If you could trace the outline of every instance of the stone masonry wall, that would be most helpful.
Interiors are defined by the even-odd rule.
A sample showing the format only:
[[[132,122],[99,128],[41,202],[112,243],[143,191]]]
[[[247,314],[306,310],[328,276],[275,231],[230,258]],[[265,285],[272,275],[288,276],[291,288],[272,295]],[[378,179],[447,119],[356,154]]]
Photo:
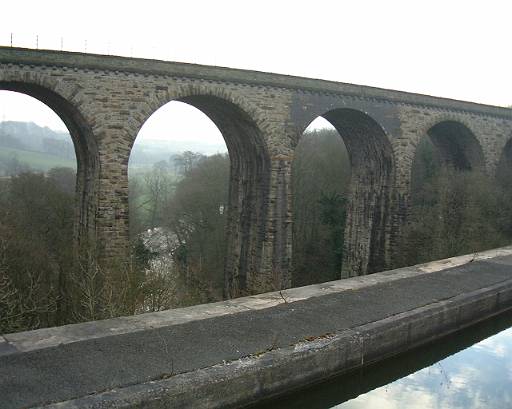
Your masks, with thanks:
[[[0,88],[26,93],[40,99],[57,112],[67,125],[77,148],[78,171],[76,236],[78,242],[97,243],[101,261],[127,256],[129,248],[128,225],[128,186],[127,169],[130,152],[141,126],[157,109],[173,99],[191,104],[206,113],[217,125],[225,138],[231,158],[231,169],[226,258],[226,295],[232,297],[290,287],[292,262],[291,167],[295,148],[306,126],[319,115],[325,116],[340,132],[348,148],[353,168],[349,218],[345,235],[344,275],[364,274],[389,267],[392,263],[397,240],[407,217],[411,169],[416,147],[432,126],[444,121],[459,122],[473,133],[481,149],[487,172],[493,174],[505,145],[512,137],[512,114],[510,110],[457,101],[360,86],[247,71],[146,60],[56,52],[0,48]]]

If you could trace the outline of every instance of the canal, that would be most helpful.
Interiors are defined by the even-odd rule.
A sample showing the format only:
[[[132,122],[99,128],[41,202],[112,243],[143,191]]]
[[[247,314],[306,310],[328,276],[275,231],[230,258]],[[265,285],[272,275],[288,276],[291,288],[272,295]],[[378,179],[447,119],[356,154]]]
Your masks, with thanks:
[[[512,407],[512,312],[503,314],[430,344],[356,371],[353,371],[320,384],[314,385],[283,397],[254,406],[258,409],[280,409],[293,408],[324,409],[328,408],[351,409],[373,408],[386,409],[406,408],[411,409],[474,409],[478,408],[499,409]]]

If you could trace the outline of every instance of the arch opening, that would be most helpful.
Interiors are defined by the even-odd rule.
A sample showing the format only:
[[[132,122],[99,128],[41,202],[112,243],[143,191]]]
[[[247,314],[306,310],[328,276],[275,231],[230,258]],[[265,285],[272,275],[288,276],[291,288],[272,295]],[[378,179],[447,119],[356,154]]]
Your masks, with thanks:
[[[215,301],[248,293],[256,285],[250,280],[257,280],[258,263],[261,256],[263,228],[261,221],[266,210],[265,191],[268,187],[269,161],[260,132],[252,119],[236,105],[223,99],[207,95],[192,95],[173,100],[165,104],[146,121],[138,134],[143,135],[154,116],[162,115],[161,126],[167,141],[174,141],[175,150],[166,160],[157,162],[151,171],[153,177],[161,177],[160,187],[164,193],[159,199],[161,214],[155,218],[153,213],[142,225],[136,226],[137,199],[134,195],[134,166],[130,167],[130,226],[133,238],[142,238],[148,244],[147,235],[158,235],[164,230],[168,247],[161,252],[167,258],[168,278],[174,277],[164,285],[169,296],[167,300],[159,305],[144,304],[143,311],[150,311],[195,303]],[[172,124],[178,122],[178,118],[171,118],[177,114],[186,118],[180,130],[195,129],[195,138],[180,138]],[[147,278],[162,266],[153,261],[143,266]],[[138,148],[135,144],[130,161],[136,157]]]
[[[342,230],[342,248],[337,250],[341,257],[341,269],[335,278],[367,274],[385,269],[387,262],[388,221],[389,189],[391,181],[393,163],[391,146],[385,132],[379,124],[367,114],[357,110],[343,108],[329,111],[321,116],[331,125],[346,147],[345,166],[344,174],[350,173],[350,181],[339,181],[336,192],[343,200],[334,207],[343,213],[344,226],[337,225],[338,230]],[[295,260],[300,259],[297,255],[294,241],[293,259],[295,271]],[[298,222],[294,215],[294,223]],[[350,166],[350,172],[346,171]],[[294,201],[300,200],[294,197]]]
[[[350,177],[350,165],[347,151],[343,140],[334,127],[322,117],[318,117],[308,127],[303,134],[296,148],[292,165],[292,185],[293,199],[292,203],[293,225],[292,237],[293,247],[293,261],[292,286],[295,287],[339,279],[342,265],[343,235],[346,218],[346,209]]]
[[[259,127],[251,117],[234,103],[210,95],[195,95],[181,98],[180,101],[190,104],[205,113],[215,124],[223,136],[227,146],[230,158],[230,179],[229,184],[226,238],[227,245],[225,267],[225,282],[224,295],[230,298],[262,292],[268,289],[268,284],[263,281],[259,273],[261,269],[263,246],[265,235],[265,223],[268,206],[267,198],[269,193],[270,171],[271,167],[266,145]]]
[[[90,125],[74,104],[54,91],[44,86],[35,83],[12,81],[0,81],[0,90],[10,91],[26,95],[36,99],[51,109],[61,120],[69,132],[73,143],[76,159],[76,206],[74,230],[74,245],[76,250],[81,249],[89,253],[96,254],[100,243],[96,243],[96,222],[99,162],[99,154],[97,144]]]
[[[507,240],[499,225],[501,202],[500,188],[493,178],[486,174],[484,156],[480,145],[474,134],[463,124],[453,121],[445,121],[432,126],[417,147],[412,165],[411,175],[410,206],[407,224],[401,238],[400,265],[410,265],[498,247],[505,244]]]
[[[0,82],[0,286],[0,333],[7,333],[66,324],[75,321],[75,313],[80,309],[80,300],[75,289],[80,279],[73,269],[75,260],[78,231],[78,201],[80,194],[77,188],[76,171],[77,167],[76,144],[66,123],[60,119],[54,107],[27,94],[42,94],[28,88]]]
[[[458,171],[484,170],[485,163],[483,153],[480,145],[474,134],[464,125],[455,121],[443,121],[431,127],[427,132],[427,134],[434,145],[437,149],[444,166],[448,166]]]

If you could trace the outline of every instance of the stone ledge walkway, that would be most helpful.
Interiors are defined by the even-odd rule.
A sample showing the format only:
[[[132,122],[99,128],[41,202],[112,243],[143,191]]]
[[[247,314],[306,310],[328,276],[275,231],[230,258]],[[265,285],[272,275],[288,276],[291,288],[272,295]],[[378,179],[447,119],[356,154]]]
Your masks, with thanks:
[[[40,406],[59,402],[76,401],[54,405],[55,407],[130,407],[151,398],[147,407],[170,407],[178,402],[183,407],[232,407],[253,402],[277,390],[295,386],[291,375],[289,386],[281,376],[288,371],[295,371],[301,358],[307,364],[299,370],[307,372],[308,365],[317,365],[310,371],[314,372],[323,366],[322,357],[331,360],[331,355],[344,353],[347,363],[356,346],[345,340],[343,352],[337,341],[348,334],[361,333],[360,328],[370,328],[368,337],[376,346],[370,342],[365,353],[375,361],[387,342],[387,329],[376,332],[377,324],[400,329],[412,344],[420,341],[412,339],[409,319],[428,319],[429,308],[436,306],[436,314],[442,313],[443,322],[450,322],[450,314],[457,314],[450,329],[444,323],[443,331],[449,331],[511,307],[504,295],[512,293],[512,247],[488,252],[360,277],[223,302],[156,313],[0,336],[0,407],[5,409]],[[460,321],[465,312],[451,301],[477,302],[467,322]],[[241,375],[235,380],[223,386],[218,382]],[[431,333],[425,332],[425,339],[436,336],[435,324]],[[320,347],[318,357],[312,357],[315,345]],[[264,367],[266,379],[256,373]],[[301,383],[313,379],[305,373]],[[290,367],[286,369],[287,355],[290,359]],[[231,399],[222,396],[230,390]],[[272,376],[273,365],[277,372]],[[340,365],[331,368],[343,369]]]

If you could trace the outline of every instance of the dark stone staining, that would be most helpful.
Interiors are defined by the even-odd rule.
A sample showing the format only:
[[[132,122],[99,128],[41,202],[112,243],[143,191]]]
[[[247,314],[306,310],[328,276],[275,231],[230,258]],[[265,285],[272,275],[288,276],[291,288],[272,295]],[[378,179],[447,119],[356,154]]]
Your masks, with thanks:
[[[301,129],[305,129],[312,120],[325,112],[332,111],[334,106],[337,109],[351,109],[365,113],[379,123],[382,128],[387,130],[389,134],[396,138],[402,135],[401,124],[396,105],[379,101],[371,101],[361,96],[357,98],[353,97],[331,94],[295,93],[292,99],[292,103],[290,109],[291,118]]]
[[[273,288],[288,288],[291,284],[290,258],[287,246],[289,242],[289,221],[288,219],[289,209],[288,205],[289,201],[288,191],[292,187],[288,185],[290,166],[290,162],[281,159],[277,161],[276,178],[276,194],[274,200],[274,222],[273,231],[275,232],[273,244],[274,244],[272,264],[272,270],[276,278],[273,284]]]
[[[263,243],[266,237],[266,225],[271,168],[270,162],[260,130],[251,118],[237,106],[225,100],[210,96],[191,96],[180,100],[199,109],[211,118],[224,136],[231,160],[228,206],[225,274],[226,278],[225,295],[230,298],[271,289],[265,285],[265,278],[258,274],[261,268]]]
[[[343,139],[347,148],[351,163],[352,171],[349,203],[348,201],[343,258],[343,276],[353,276],[372,273],[386,268],[385,255],[388,238],[388,214],[389,200],[393,167],[393,157],[391,145],[385,133],[379,124],[365,113],[350,109],[336,109],[323,115],[336,129]]]
[[[498,165],[496,169],[496,176],[499,182],[504,186],[510,186],[512,178],[512,136],[506,144],[501,154],[500,159]]]

